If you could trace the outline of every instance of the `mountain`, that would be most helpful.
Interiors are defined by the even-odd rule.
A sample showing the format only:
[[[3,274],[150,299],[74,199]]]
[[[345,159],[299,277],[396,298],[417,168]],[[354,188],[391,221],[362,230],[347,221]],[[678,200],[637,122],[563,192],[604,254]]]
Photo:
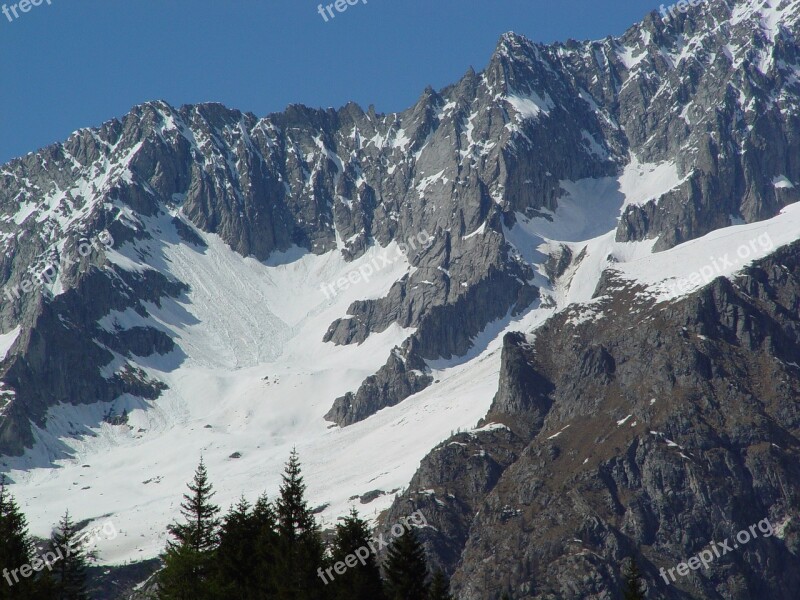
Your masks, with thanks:
[[[212,103],[175,108],[158,101],[0,167],[0,299],[0,469],[9,475],[37,533],[44,534],[66,505],[89,524],[111,518],[121,534],[100,549],[106,565],[152,558],[163,548],[166,524],[201,453],[225,505],[244,491],[274,493],[281,464],[295,445],[303,458],[311,497],[327,525],[355,502],[383,528],[419,508],[430,521],[423,540],[462,600],[500,598],[608,598],[622,590],[622,561],[635,555],[653,598],[794,598],[798,568],[800,325],[800,145],[799,0],[711,0],[664,18],[655,11],[619,38],[541,45],[509,32],[502,37],[485,70],[438,91],[428,88],[411,109],[388,116],[356,105],[320,111],[297,105],[263,119]],[[765,518],[775,532],[670,583],[659,574]]]

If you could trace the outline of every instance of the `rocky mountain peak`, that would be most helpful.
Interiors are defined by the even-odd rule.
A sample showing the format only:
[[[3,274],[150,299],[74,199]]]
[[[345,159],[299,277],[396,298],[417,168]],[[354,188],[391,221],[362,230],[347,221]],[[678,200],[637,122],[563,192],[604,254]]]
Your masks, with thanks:
[[[110,448],[149,449],[142,463],[155,470],[163,456],[178,462],[211,443],[241,442],[239,465],[262,458],[264,441],[298,436],[321,460],[318,471],[336,472],[361,494],[380,489],[375,512],[415,502],[431,514],[450,542],[432,533],[426,541],[468,599],[483,600],[497,567],[482,566],[485,540],[516,555],[508,580],[520,597],[562,592],[546,568],[570,583],[588,568],[599,599],[619,582],[605,566],[639,544],[651,547],[649,569],[694,546],[703,516],[735,512],[728,499],[742,492],[750,507],[786,519],[788,502],[774,481],[796,483],[794,474],[779,467],[794,460],[796,415],[778,401],[796,388],[797,263],[789,249],[796,238],[800,174],[797,1],[710,1],[665,19],[656,11],[618,38],[544,45],[510,32],[501,37],[487,67],[439,90],[427,87],[409,109],[388,115],[350,103],[336,110],[294,105],[260,117],[213,103],[174,107],[162,101],[148,102],[115,119],[0,168],[0,279],[8,292],[0,306],[1,451],[16,474],[62,464],[68,478],[77,447],[102,463]],[[665,480],[696,505],[694,538],[655,541],[661,524],[675,522],[674,498],[658,492],[652,481]],[[756,471],[762,463],[775,470],[750,490],[730,489],[717,500],[684,482],[712,483],[727,470]],[[518,532],[549,527],[561,514],[572,519],[548,537],[546,557]],[[375,469],[331,462],[342,449],[331,442],[355,445]],[[713,445],[723,456],[708,479],[696,458]],[[319,505],[337,507],[349,499],[331,486],[320,491]],[[412,464],[436,447],[395,505],[392,492],[408,483]],[[747,249],[748,261],[717,269],[739,246]],[[711,268],[696,257],[714,257],[713,281],[688,284]],[[751,428],[772,419],[788,432],[771,439],[769,427]],[[85,490],[100,507],[114,495]],[[717,422],[738,410],[747,413],[740,423]],[[112,408],[131,424],[103,421]],[[665,439],[692,449],[682,458]],[[452,428],[469,428],[439,447]],[[632,505],[629,490],[652,500]],[[558,515],[533,509],[552,504]]]

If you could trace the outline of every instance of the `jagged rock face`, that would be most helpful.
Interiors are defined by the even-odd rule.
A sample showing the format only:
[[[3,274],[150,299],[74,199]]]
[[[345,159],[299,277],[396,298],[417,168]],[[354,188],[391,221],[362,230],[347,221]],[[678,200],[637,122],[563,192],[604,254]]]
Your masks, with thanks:
[[[427,89],[416,106],[401,114],[380,115],[349,105],[338,111],[317,111],[294,105],[281,114],[261,119],[213,104],[174,109],[161,102],[138,107],[121,121],[112,121],[96,131],[81,131],[63,144],[10,163],[4,172],[0,200],[8,215],[16,212],[28,236],[7,229],[4,242],[7,252],[0,269],[9,285],[15,285],[25,269],[63,260],[64,249],[52,245],[61,235],[94,235],[100,228],[114,224],[116,242],[152,237],[136,219],[175,209],[201,230],[219,234],[236,251],[262,260],[295,244],[319,255],[337,248],[337,236],[347,257],[358,258],[370,244],[432,239],[408,257],[416,272],[396,284],[387,298],[353,304],[349,318],[334,322],[325,338],[336,344],[358,343],[394,323],[419,330],[404,348],[417,350],[402,361],[462,355],[485,324],[511,310],[522,310],[536,298],[532,269],[509,256],[502,230],[503,214],[511,210],[535,210],[556,205],[560,180],[614,173],[620,159],[594,153],[580,140],[583,126],[599,133],[598,119],[545,64],[538,64],[538,52],[508,36],[484,76],[469,72],[461,82],[439,93]],[[341,425],[358,420],[419,390],[430,378],[408,375],[391,360],[355,394],[355,401],[338,401],[331,414]],[[520,96],[552,86],[541,108],[509,103],[505,96]],[[4,322],[15,322],[20,309],[35,314],[27,298],[5,305]],[[564,139],[562,152],[538,153],[535,143],[549,140],[556,130]],[[57,216],[80,208],[88,213],[65,232]],[[35,209],[21,215],[19,206],[50,204],[51,212],[44,219]],[[16,452],[31,439],[11,436],[5,450]],[[558,117],[545,118],[556,94],[565,104],[558,107]],[[109,361],[99,357],[86,368],[101,367]],[[448,323],[458,319],[466,325],[454,332]],[[82,394],[69,394],[69,401],[82,402]],[[79,283],[64,278],[67,288]],[[112,397],[113,388],[98,397]],[[25,430],[21,421],[11,429]],[[89,321],[77,325],[89,331]],[[60,393],[49,402],[64,400]]]
[[[355,301],[319,335],[332,345],[360,344],[394,325],[414,330],[359,387],[334,400],[326,418],[346,427],[419,392],[434,382],[429,361],[465,356],[487,325],[553,299],[541,293],[586,259],[587,249],[561,244],[519,248],[514,227],[530,218],[551,219],[574,182],[622,177],[625,168],[666,165],[678,175],[670,188],[623,206],[614,233],[618,241],[654,240],[659,251],[736,222],[767,219],[798,199],[798,23],[799,1],[713,0],[665,22],[653,14],[617,39],[541,46],[511,33],[503,36],[487,68],[439,91],[426,89],[413,108],[387,116],[350,104],[336,111],[293,106],[263,119],[212,103],[176,109],[163,102],[145,104],[95,130],[81,130],[65,142],[13,161],[0,169],[0,332],[20,331],[0,366],[0,454],[20,454],[35,441],[32,425],[47,427],[47,410],[60,403],[94,403],[131,395],[145,406],[162,392],[165,383],[148,378],[138,361],[169,353],[180,363],[181,344],[157,327],[115,327],[112,315],[182,299],[188,285],[153,269],[131,270],[115,249],[147,241],[152,253],[141,258],[163,266],[162,246],[181,243],[203,252],[202,232],[215,233],[237,253],[266,262],[296,247],[317,255],[338,251],[348,260],[358,259],[372,246],[403,245],[410,268],[382,297]],[[634,553],[656,587],[658,567],[671,567],[694,554],[712,537],[726,537],[766,516],[783,532],[717,563],[709,572],[654,591],[664,598],[791,597],[798,584],[797,470],[798,398],[798,250],[795,246],[763,262],[732,283],[723,279],[679,302],[658,304],[618,281],[613,270],[604,272],[596,295],[606,315],[598,320],[575,319],[577,308],[558,313],[533,336],[509,333],[505,340],[496,396],[483,424],[503,424],[456,436],[434,450],[384,520],[387,525],[421,507],[434,526],[424,534],[437,563],[454,574],[454,584],[463,600],[495,598],[508,589],[514,598],[606,598],[619,593],[621,559]]]
[[[167,354],[175,348],[174,340],[153,327],[140,327],[111,334],[98,326],[98,321],[113,310],[125,310],[128,306],[142,312],[146,302],[159,303],[162,297],[178,297],[186,287],[155,271],[138,274],[112,268],[103,273],[98,266],[104,249],[93,247],[91,254],[83,251],[89,245],[83,241],[77,248],[69,240],[60,253],[44,264],[60,267],[43,273],[59,274],[43,281],[23,271],[16,273],[22,282],[33,284],[29,292],[15,284],[6,284],[7,298],[13,301],[2,305],[3,318],[19,319],[20,333],[2,367],[3,418],[0,422],[0,448],[7,454],[20,454],[34,442],[30,422],[44,428],[47,408],[59,403],[92,403],[112,400],[124,394],[130,394],[144,401],[156,399],[165,385],[147,377],[141,369],[124,360],[116,365],[115,353],[124,357]],[[68,290],[54,297],[48,284],[54,281]],[[103,373],[101,367],[115,365],[112,373]],[[118,226],[109,228],[125,236]]]
[[[470,527],[486,496],[497,484],[506,468],[517,461],[524,446],[524,440],[507,428],[489,428],[482,430],[460,433],[433,449],[411,481],[408,488],[394,503],[391,509],[381,518],[387,538],[392,526],[418,510],[422,512],[428,525],[420,530],[420,537],[431,552],[432,566],[448,572],[455,570],[465,543],[469,536]]]
[[[406,351],[404,357],[399,348],[394,350],[387,363],[374,375],[365,380],[356,394],[350,393],[336,399],[332,408],[326,415],[326,419],[344,425],[348,425],[368,417],[382,408],[395,405],[402,400],[424,389],[432,382],[432,377],[424,373],[425,363],[415,353]]]
[[[502,423],[507,415],[513,415],[515,419],[509,424],[516,430],[528,434],[541,428],[543,418],[550,409],[551,402],[552,384],[540,375],[529,359],[530,345],[522,333],[509,333],[504,337],[498,390],[486,419],[488,421]]]
[[[393,512],[426,507],[416,488],[445,489],[455,498],[470,497],[471,519],[454,501],[440,504],[435,525],[459,518],[459,533],[469,532],[453,576],[459,599],[497,598],[506,590],[515,598],[607,598],[620,596],[623,559],[636,555],[653,598],[752,598],[755,593],[778,599],[795,598],[800,575],[800,470],[797,466],[800,452],[800,322],[800,242],[755,265],[733,281],[722,278],[680,302],[656,303],[639,289],[620,283],[611,273],[597,288],[602,319],[578,320],[572,310],[558,314],[537,331],[532,342],[521,336],[506,336],[500,388],[489,416],[527,435],[524,450],[502,472],[498,482],[479,501],[472,486],[457,476],[473,459],[462,455],[446,469],[439,469],[441,448],[426,457],[410,491],[394,504]],[[712,562],[709,567],[668,586],[659,574],[697,554],[714,540],[729,538],[767,517],[777,532]],[[428,548],[439,555],[442,564],[452,568],[456,548],[442,548],[433,529]],[[516,386],[505,381],[512,374],[529,386]],[[519,428],[519,423],[540,423],[539,428]],[[477,446],[490,453],[494,440]]]
[[[644,162],[674,161],[685,181],[673,191],[641,205],[628,207],[620,222],[616,238],[621,241],[659,238],[655,249],[665,249],[730,223],[733,216],[749,222],[773,216],[780,207],[798,200],[797,188],[774,187],[774,179],[798,168],[797,105],[797,1],[775,2],[776,11],[760,7],[764,3],[715,1],[664,21],[656,12],[618,39],[608,39],[588,44],[569,43],[552,47],[548,53],[590,94],[615,126],[619,128],[632,152]]]
[[[338,248],[350,259],[360,257],[369,245],[430,239],[407,257],[415,269],[383,298],[353,303],[347,316],[332,323],[324,339],[336,344],[360,343],[394,323],[417,331],[371,380],[336,402],[328,417],[345,426],[428,386],[429,379],[399,365],[464,354],[485,325],[510,311],[520,312],[538,297],[531,267],[510,250],[504,233],[518,214],[545,215],[557,207],[564,182],[613,175],[634,155],[641,161],[674,163],[684,182],[660,197],[626,207],[616,235],[619,240],[657,239],[656,248],[667,248],[739,219],[751,221],[768,217],[799,196],[796,188],[775,182],[799,180],[796,64],[797,2],[783,2],[779,19],[766,20],[747,2],[717,2],[665,22],[653,15],[618,39],[544,46],[510,33],[504,36],[484,73],[468,72],[459,82],[440,91],[426,89],[415,106],[400,114],[379,115],[350,104],[338,110],[312,110],[299,105],[262,119],[214,104],[173,108],[162,102],[146,104],[96,130],[81,130],[65,142],[7,164],[0,179],[0,207],[9,218],[0,224],[3,240],[0,274],[8,287],[20,284],[26,270],[65,260],[76,241],[112,227],[117,243],[160,235],[144,229],[139,218],[173,210],[202,230],[219,234],[236,252],[262,260],[296,245],[319,255]],[[0,320],[5,331],[20,323],[30,333],[44,300],[37,294],[3,303]],[[41,407],[66,398],[75,403],[90,399],[82,392],[59,393],[43,388]],[[87,270],[62,268],[62,289],[77,289]],[[31,438],[8,433],[4,451],[18,452]],[[107,307],[138,304],[134,298],[110,298]],[[108,275],[113,270],[100,254],[93,265]],[[105,365],[102,352],[85,366],[90,370]],[[21,432],[28,427],[20,421],[2,426]],[[117,389],[111,385],[96,397],[110,398]],[[78,331],[91,331],[90,322],[75,323]],[[94,344],[87,333],[79,343]]]

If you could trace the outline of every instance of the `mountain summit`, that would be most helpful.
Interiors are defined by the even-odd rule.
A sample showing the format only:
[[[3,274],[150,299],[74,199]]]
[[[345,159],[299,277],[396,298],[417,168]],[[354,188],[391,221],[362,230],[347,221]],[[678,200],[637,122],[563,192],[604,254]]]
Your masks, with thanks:
[[[622,590],[621,562],[635,556],[657,598],[795,598],[800,570],[797,521],[800,438],[800,191],[800,0],[711,0],[664,19],[655,11],[619,38],[542,45],[510,32],[502,36],[486,68],[440,90],[429,89],[404,113],[382,114],[353,105],[323,110],[296,105],[262,118],[212,103],[175,108],[160,100],[138,106],[126,115],[0,167],[0,332],[0,466],[29,510],[34,532],[44,534],[69,489],[80,521],[112,517],[120,533],[101,558],[107,565],[155,557],[163,547],[170,506],[202,453],[226,503],[242,490],[276,489],[280,463],[294,445],[305,458],[309,494],[326,524],[359,497],[381,528],[421,509],[430,524],[421,537],[462,600],[497,598],[608,598]],[[658,573],[766,518],[775,532],[687,577],[665,583]]]

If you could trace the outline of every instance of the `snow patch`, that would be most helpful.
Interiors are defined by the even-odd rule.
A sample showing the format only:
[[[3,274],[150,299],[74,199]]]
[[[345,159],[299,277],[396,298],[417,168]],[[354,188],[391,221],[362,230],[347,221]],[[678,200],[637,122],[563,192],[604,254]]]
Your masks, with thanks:
[[[9,351],[17,339],[21,331],[21,326],[18,325],[6,333],[0,335],[0,361],[5,360]]]
[[[549,116],[550,111],[556,107],[550,96],[546,92],[544,98],[534,92],[524,95],[509,95],[504,98],[514,109],[521,120],[538,118],[541,115]]]

